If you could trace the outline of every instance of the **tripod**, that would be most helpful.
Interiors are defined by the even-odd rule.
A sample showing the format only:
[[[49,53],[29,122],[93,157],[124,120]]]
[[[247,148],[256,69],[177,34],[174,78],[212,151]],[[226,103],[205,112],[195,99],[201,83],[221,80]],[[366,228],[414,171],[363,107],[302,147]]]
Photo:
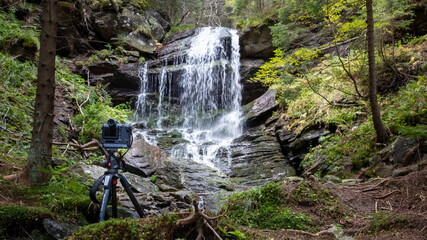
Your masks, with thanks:
[[[103,222],[105,219],[105,217],[107,206],[111,198],[112,212],[112,217],[117,219],[117,192],[116,190],[118,181],[119,179],[126,192],[134,206],[140,217],[144,217],[142,209],[132,191],[130,188],[130,184],[125,176],[118,172],[119,170],[124,168],[125,164],[122,158],[124,154],[121,156],[117,149],[107,149],[108,154],[107,161],[102,165],[108,169],[102,176],[97,179],[93,185],[90,190],[90,198],[93,202],[97,204],[101,204],[101,206],[99,218],[99,222]],[[104,193],[103,198],[101,203],[96,199],[96,192],[101,183],[103,183],[103,189]]]

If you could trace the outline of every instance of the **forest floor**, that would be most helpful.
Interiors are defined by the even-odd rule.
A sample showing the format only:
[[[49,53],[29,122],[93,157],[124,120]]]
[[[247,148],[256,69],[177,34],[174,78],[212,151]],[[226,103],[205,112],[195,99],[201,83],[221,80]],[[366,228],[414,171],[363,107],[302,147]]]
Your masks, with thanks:
[[[310,185],[327,192],[332,196],[328,204],[309,200],[309,198],[300,198],[292,196],[299,183],[287,183],[284,191],[289,192],[289,201],[294,203],[289,208],[294,211],[308,215],[319,225],[315,228],[318,233],[295,230],[262,230],[250,228],[240,228],[250,239],[265,239],[274,240],[297,239],[358,239],[362,240],[427,239],[427,167],[419,171],[413,172],[405,176],[389,178],[376,178],[364,182],[354,181],[343,184],[338,184],[330,182],[322,183],[312,180],[306,180]],[[3,188],[12,185],[2,183],[0,187],[0,205],[17,205],[30,206],[34,203],[30,201],[24,201],[18,196],[13,195],[13,191]],[[6,173],[8,169],[19,168],[19,165],[0,161],[0,174]],[[332,234],[330,229],[334,225],[340,226]],[[337,233],[341,229],[341,233]]]
[[[410,240],[427,239],[427,167],[419,171],[404,176],[389,178],[378,178],[365,182],[354,182],[346,184],[322,183],[315,183],[319,188],[326,189],[336,200],[335,209],[325,214],[325,204],[309,204],[303,201],[298,203],[292,210],[307,214],[319,224],[319,233],[311,233],[295,230],[277,230],[279,231],[245,229],[261,239],[283,240],[288,239],[340,239],[381,240],[406,239]],[[343,231],[339,234],[336,229],[331,235],[331,224],[338,224]],[[292,192],[292,184],[287,189]]]

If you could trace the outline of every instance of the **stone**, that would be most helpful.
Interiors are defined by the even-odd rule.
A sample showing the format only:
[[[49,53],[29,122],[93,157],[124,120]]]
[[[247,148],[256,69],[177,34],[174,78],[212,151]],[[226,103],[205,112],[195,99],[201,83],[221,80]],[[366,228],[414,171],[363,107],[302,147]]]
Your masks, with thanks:
[[[399,136],[391,145],[390,154],[390,162],[394,163],[395,164],[404,164],[405,162],[405,154],[407,153],[408,149],[414,147],[418,144],[416,139],[415,138],[411,138],[403,137]]]
[[[150,181],[150,179],[141,177],[137,175],[127,172],[123,174],[128,180],[130,184],[132,189],[136,192],[143,193],[153,192],[157,192],[160,190],[159,189],[155,184]]]
[[[137,134],[132,145],[128,152],[124,157],[125,162],[127,171],[131,173],[145,177],[148,177],[154,174],[158,168],[164,165],[168,155],[157,147],[149,144],[143,139],[142,135]]]
[[[383,177],[389,177],[395,175],[403,175],[407,173],[411,168],[402,168],[409,165],[420,160],[421,160],[419,154],[420,149],[420,145],[415,138],[405,137],[399,136],[393,143],[387,146],[376,154],[376,156],[371,159],[370,164],[370,168],[366,171],[372,172],[378,176]],[[403,169],[398,170],[399,167]]]
[[[124,42],[125,46],[127,49],[136,50],[143,53],[153,54],[156,51],[157,47],[156,43],[152,38],[148,37],[147,37],[145,33],[140,31],[141,30],[136,30],[125,37]]]
[[[107,171],[107,169],[99,166],[93,165],[87,165],[86,163],[80,162],[79,163],[72,167],[70,170],[71,173],[77,174],[81,176],[88,176],[92,179],[95,180],[99,178],[100,176],[104,175],[105,171]]]
[[[54,238],[59,240],[71,235],[73,231],[79,230],[80,228],[79,226],[69,223],[62,222],[54,219],[47,218],[42,221],[43,228],[44,227],[48,234]]]
[[[276,90],[269,90],[260,97],[255,100],[246,106],[247,110],[243,113],[245,114],[244,119],[244,125],[247,127],[255,127],[260,125],[266,121],[278,107],[278,103],[277,103],[275,98]]]

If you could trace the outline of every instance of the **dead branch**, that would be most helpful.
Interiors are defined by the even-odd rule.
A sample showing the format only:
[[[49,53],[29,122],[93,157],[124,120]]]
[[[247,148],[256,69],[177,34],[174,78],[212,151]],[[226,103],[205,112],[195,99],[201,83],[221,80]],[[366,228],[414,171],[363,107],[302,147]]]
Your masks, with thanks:
[[[99,150],[107,157],[109,156],[108,152],[103,148],[100,142],[95,139],[92,139],[91,141],[87,143],[82,145],[78,143],[78,142],[74,140],[74,143],[67,143],[53,142],[54,145],[66,145],[67,147],[70,146],[74,147],[75,149],[68,150],[73,151],[80,151],[78,152],[92,151]]]
[[[186,225],[195,224],[195,230],[196,230],[198,234],[196,240],[200,240],[205,239],[204,234],[204,226],[205,226],[210,229],[217,239],[218,238],[219,240],[223,240],[222,239],[212,226],[208,223],[209,220],[213,220],[218,218],[222,216],[214,217],[210,217],[203,213],[202,209],[200,209],[198,205],[198,202],[195,198],[193,201],[194,211],[187,217],[183,219],[178,220],[176,224],[179,225]]]

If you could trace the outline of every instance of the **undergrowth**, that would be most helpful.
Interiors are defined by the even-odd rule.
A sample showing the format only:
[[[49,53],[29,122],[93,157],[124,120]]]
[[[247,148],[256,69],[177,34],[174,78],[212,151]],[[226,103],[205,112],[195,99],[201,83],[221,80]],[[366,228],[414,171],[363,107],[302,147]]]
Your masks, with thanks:
[[[227,205],[228,209],[227,214],[227,222],[252,228],[276,230],[281,229],[308,229],[312,221],[309,216],[300,213],[296,213],[287,208],[283,204],[284,195],[279,184],[271,183],[264,187],[257,189],[232,195],[228,200]]]

